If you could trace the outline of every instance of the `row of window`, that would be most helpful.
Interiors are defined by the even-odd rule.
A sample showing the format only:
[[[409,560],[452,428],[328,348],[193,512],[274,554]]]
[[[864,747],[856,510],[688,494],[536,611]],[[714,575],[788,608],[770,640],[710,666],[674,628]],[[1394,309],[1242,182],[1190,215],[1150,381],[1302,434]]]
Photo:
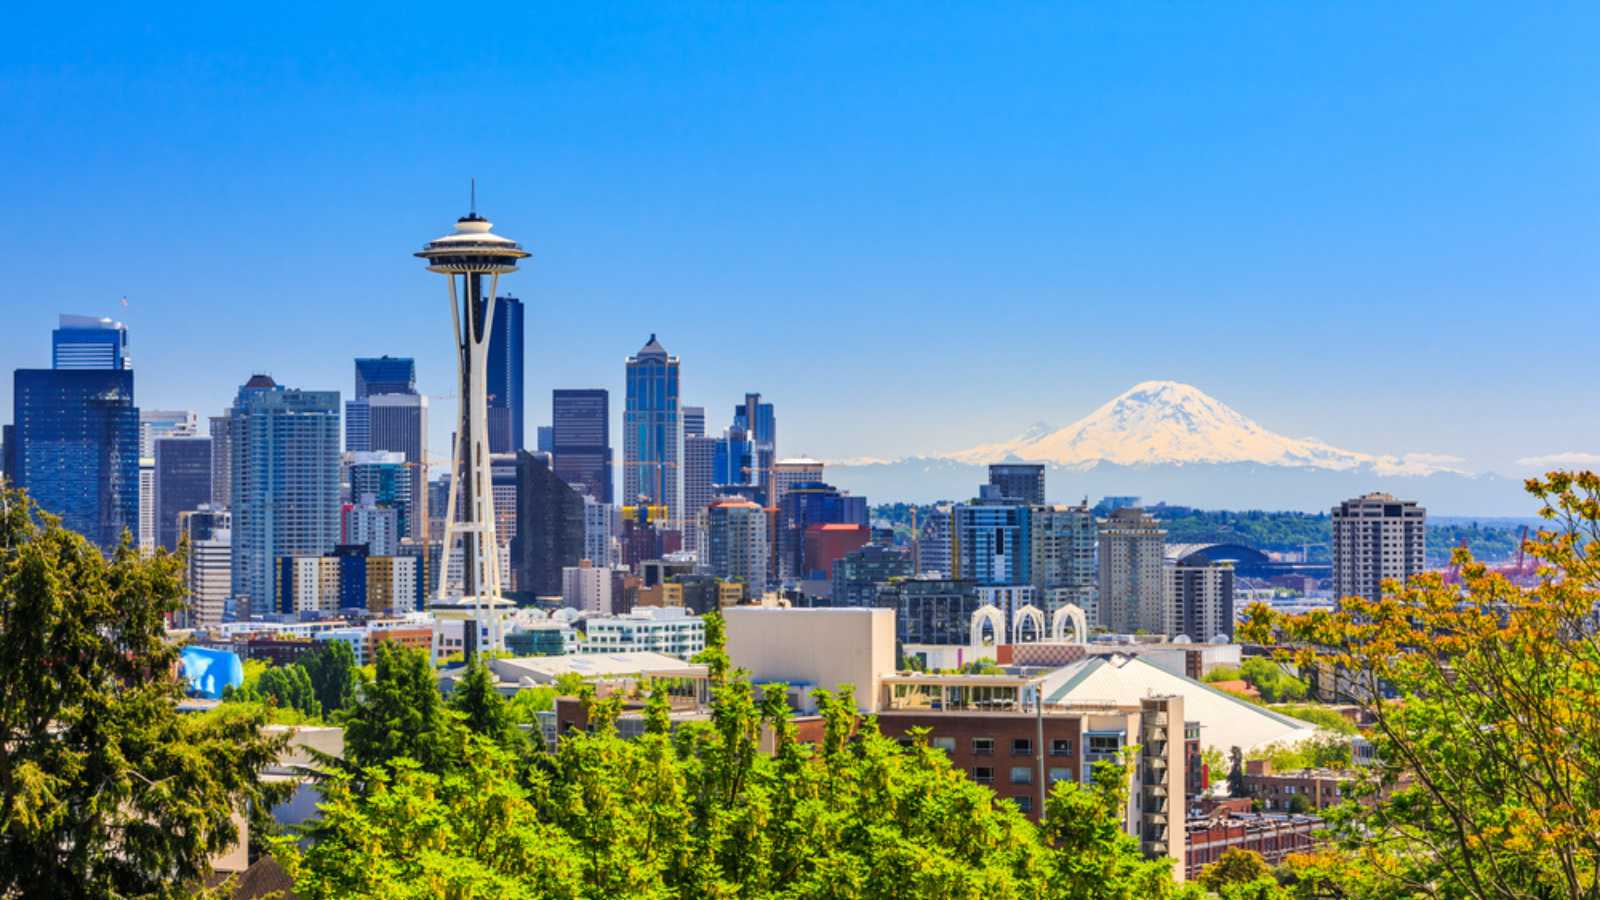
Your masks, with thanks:
[[[1034,766],[1012,766],[1009,772],[1009,783],[1015,785],[1026,785],[1034,783]],[[995,777],[994,767],[974,767],[973,776],[975,782],[985,785],[993,785]],[[1060,780],[1072,780],[1072,770],[1067,767],[1050,767],[1047,772],[1048,784],[1053,785]]]

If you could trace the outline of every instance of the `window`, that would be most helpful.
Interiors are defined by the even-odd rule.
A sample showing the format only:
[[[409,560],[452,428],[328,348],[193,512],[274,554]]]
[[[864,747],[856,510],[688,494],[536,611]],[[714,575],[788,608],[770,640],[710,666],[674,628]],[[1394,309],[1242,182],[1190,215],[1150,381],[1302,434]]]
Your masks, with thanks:
[[[976,767],[974,770],[974,779],[977,783],[987,785],[993,783],[994,777],[994,772],[992,767]]]
[[[1069,739],[1056,739],[1051,742],[1050,754],[1053,756],[1071,756],[1073,753],[1073,742]]]
[[[1032,797],[1025,794],[1023,795],[1017,795],[1012,798],[1021,812],[1026,813],[1031,812],[1032,806]]]
[[[933,737],[930,742],[933,747],[944,751],[948,754],[953,754],[956,748],[956,739],[952,737]]]
[[[1121,749],[1121,735],[1089,735],[1087,751],[1092,754],[1115,754]]]
[[[972,742],[972,747],[974,755],[992,755],[994,742],[992,738],[983,737],[981,738],[974,738]]]
[[[1013,756],[1028,756],[1032,755],[1032,744],[1030,739],[1026,738],[1014,738],[1012,741],[1012,747],[1011,751]]]
[[[1052,785],[1059,781],[1073,781],[1071,769],[1066,767],[1052,767],[1048,769],[1047,780],[1047,784]]]
[[[1033,781],[1033,770],[1031,766],[1013,766],[1010,770],[1010,784],[1031,784]]]

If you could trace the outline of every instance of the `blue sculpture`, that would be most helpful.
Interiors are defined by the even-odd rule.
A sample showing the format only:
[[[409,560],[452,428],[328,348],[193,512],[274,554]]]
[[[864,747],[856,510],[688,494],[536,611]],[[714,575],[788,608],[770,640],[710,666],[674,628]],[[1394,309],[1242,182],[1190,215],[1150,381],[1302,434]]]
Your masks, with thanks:
[[[197,646],[186,646],[181,652],[180,657],[184,679],[189,682],[189,695],[209,699],[220,699],[226,687],[239,688],[243,683],[243,668],[239,656],[233,652]]]

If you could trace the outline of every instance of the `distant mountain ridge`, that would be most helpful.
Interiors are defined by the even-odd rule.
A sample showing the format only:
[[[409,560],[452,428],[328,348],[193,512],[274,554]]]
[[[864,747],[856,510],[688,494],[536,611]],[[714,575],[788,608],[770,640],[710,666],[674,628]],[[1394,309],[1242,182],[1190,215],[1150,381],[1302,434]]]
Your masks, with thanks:
[[[1120,493],[1202,508],[1327,511],[1334,503],[1369,491],[1384,490],[1424,503],[1432,512],[1483,515],[1528,515],[1534,510],[1518,479],[1467,472],[1460,457],[1428,453],[1375,454],[1336,447],[1314,438],[1295,438],[1275,433],[1190,384],[1146,380],[1064,428],[1037,423],[1012,440],[983,444],[954,452],[897,459],[863,458],[829,461],[828,480],[876,501],[924,502],[973,497],[989,463],[1014,460],[1046,463],[1048,496],[1057,503]]]
[[[1291,438],[1271,431],[1192,385],[1171,381],[1143,381],[1077,421],[1055,431],[1038,423],[1012,440],[975,446],[942,457],[979,466],[1012,458],[1069,467],[1088,466],[1103,462],[1126,466],[1249,463],[1346,471],[1370,467],[1379,474],[1427,475],[1443,472],[1463,473],[1456,458],[1428,454],[1376,455],[1334,447],[1312,438]]]

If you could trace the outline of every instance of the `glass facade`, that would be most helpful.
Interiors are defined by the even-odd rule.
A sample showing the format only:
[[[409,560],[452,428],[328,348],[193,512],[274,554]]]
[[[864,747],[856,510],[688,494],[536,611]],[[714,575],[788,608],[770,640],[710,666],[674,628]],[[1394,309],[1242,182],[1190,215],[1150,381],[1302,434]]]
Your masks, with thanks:
[[[1007,585],[1029,583],[1031,579],[1031,510],[1026,504],[1002,501],[978,502],[956,505],[952,512],[952,576],[988,585]]]
[[[624,424],[624,504],[634,504],[643,496],[653,504],[668,506],[670,522],[675,529],[682,516],[682,474],[680,468],[683,432],[680,419],[679,360],[669,355],[652,334],[649,342],[626,362],[626,390]]]
[[[486,381],[488,396],[487,427],[491,453],[512,453],[524,449],[524,308],[520,300],[511,296],[496,297],[490,336]]]
[[[211,439],[203,437],[161,437],[154,440],[154,499],[156,539],[160,546],[170,551],[177,548],[179,536],[179,514],[197,509],[211,500]]]
[[[58,328],[52,332],[52,368],[59,370],[131,370],[127,331],[123,323],[106,318],[61,314]]]
[[[15,485],[26,489],[43,510],[61,517],[63,526],[84,536],[108,553],[117,546],[125,530],[136,530],[139,522],[139,414],[133,398],[133,373],[129,369],[15,370],[13,448],[8,450]]]
[[[779,557],[778,576],[785,579],[827,577],[827,573],[815,574],[804,571],[805,530],[814,525],[831,524],[847,524],[868,525],[867,498],[841,492],[833,486],[818,482],[795,484],[787,490],[778,509],[777,536]]]
[[[609,392],[604,389],[557,389],[552,394],[552,429],[551,444],[556,474],[569,484],[580,486],[581,491],[604,503],[613,503],[612,476],[613,458],[609,435]]]
[[[271,611],[275,594],[274,566],[281,557],[320,556],[333,550],[340,537],[339,394],[335,391],[306,391],[283,388],[264,376],[256,376],[240,389],[233,408],[231,425],[233,529],[232,568],[234,594],[240,604],[258,616]]]

